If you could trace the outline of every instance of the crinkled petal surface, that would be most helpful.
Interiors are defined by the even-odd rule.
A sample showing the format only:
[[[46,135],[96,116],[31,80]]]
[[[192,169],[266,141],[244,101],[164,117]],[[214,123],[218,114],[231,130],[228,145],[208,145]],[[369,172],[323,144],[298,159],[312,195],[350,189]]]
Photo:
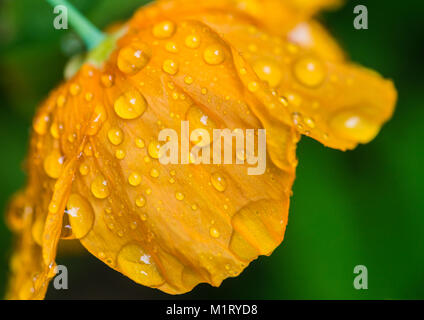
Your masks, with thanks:
[[[126,30],[107,60],[99,66],[85,64],[73,77],[53,91],[40,108],[35,119],[28,160],[28,184],[12,201],[8,214],[9,227],[17,234],[14,254],[11,261],[11,276],[8,299],[43,299],[49,280],[54,276],[55,258],[59,241],[78,239],[86,249],[109,266],[141,284],[173,294],[186,293],[202,281],[218,287],[225,278],[236,276],[258,255],[270,255],[283,239],[288,217],[289,200],[297,163],[295,149],[301,134],[309,135],[328,146],[344,150],[372,140],[393,111],[396,95],[393,84],[373,72],[349,63],[341,50],[321,25],[310,19],[319,9],[336,5],[338,1],[324,0],[308,1],[290,0],[242,1],[218,0],[212,1],[166,0],[141,8],[125,26]],[[181,121],[188,121],[189,130],[202,129],[211,132],[215,129],[266,129],[266,169],[262,175],[248,175],[247,154],[241,153],[236,144],[232,149],[232,158],[241,160],[239,164],[199,164],[194,153],[181,165],[161,164],[158,136],[162,129],[174,129],[180,142],[187,135]]]

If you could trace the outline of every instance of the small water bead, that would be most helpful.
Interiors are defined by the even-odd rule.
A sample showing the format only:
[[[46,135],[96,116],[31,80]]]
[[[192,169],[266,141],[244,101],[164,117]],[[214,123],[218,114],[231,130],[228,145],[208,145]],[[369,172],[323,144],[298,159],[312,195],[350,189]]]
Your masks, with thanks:
[[[101,83],[104,87],[109,88],[114,85],[114,79],[113,75],[109,74],[105,74],[101,76]]]
[[[75,96],[79,94],[81,90],[81,87],[76,83],[72,83],[69,88],[69,93],[70,91],[71,95]]]
[[[121,149],[117,149],[115,153],[115,157],[119,160],[121,160],[125,158],[126,154],[126,152],[125,151]]]
[[[36,133],[40,135],[44,135],[47,131],[49,120],[50,122],[50,117],[47,115],[41,115],[37,116],[33,124],[33,128]]]
[[[133,172],[129,175],[128,180],[128,181],[130,185],[135,187],[139,185],[140,185],[142,179],[140,175],[136,172]]]
[[[190,76],[186,76],[184,79],[184,81],[185,83],[190,85],[191,84],[193,83],[193,78]]]
[[[152,170],[151,168],[150,175],[154,178],[158,178],[160,174],[159,175],[159,171],[157,169],[153,168]]]
[[[259,86],[259,85],[256,81],[252,81],[248,83],[248,90],[251,92],[256,92],[258,90]]]
[[[304,123],[310,128],[312,129],[315,128],[316,125],[314,120],[312,118],[306,117],[304,119]]]
[[[147,286],[158,286],[164,283],[164,279],[160,273],[158,269],[151,256],[144,251],[138,244],[128,244],[121,249],[119,253],[117,258],[119,267],[123,273],[129,276],[129,277],[137,282]]]
[[[43,166],[46,173],[49,177],[55,179],[59,178],[60,175],[62,171],[64,162],[64,158],[59,151],[55,149],[44,159]]]
[[[195,49],[199,47],[200,45],[200,38],[198,36],[194,35],[190,35],[185,38],[185,44],[188,48]]]
[[[212,174],[210,179],[213,186],[217,191],[221,192],[225,191],[227,187],[227,183],[226,180],[223,175],[217,172],[216,172]]]
[[[64,106],[66,102],[66,97],[63,95],[59,95],[56,101],[57,106],[60,108]]]
[[[148,148],[148,153],[150,156],[151,157],[155,159],[159,159],[161,156],[160,152],[161,146],[161,144],[157,141],[153,141],[149,143]]]
[[[138,118],[144,113],[147,107],[147,102],[145,98],[142,94],[137,91],[132,89],[128,91],[123,94],[115,101],[114,105],[114,109],[117,115],[123,119],[129,120]]]
[[[135,201],[137,207],[141,208],[145,206],[146,202],[146,200],[144,196],[141,195],[137,197]]]
[[[161,39],[165,39],[170,37],[174,34],[176,27],[175,23],[171,21],[166,20],[156,24],[153,27],[152,32],[155,37]]]
[[[149,63],[151,56],[151,51],[150,47],[146,44],[142,42],[135,42],[121,49],[118,54],[117,63],[119,70],[126,74],[132,75],[138,72],[142,69]]]
[[[50,130],[50,132],[51,136],[55,139],[59,139],[60,135],[59,134],[59,127],[57,123],[55,122],[51,125]]]
[[[110,194],[108,183],[105,178],[101,175],[99,175],[92,181],[91,186],[91,191],[94,196],[99,199],[103,199],[107,198]]]
[[[176,192],[175,196],[177,200],[182,201],[184,198],[184,194],[180,192]]]
[[[310,57],[306,57],[299,60],[294,64],[293,71],[296,78],[300,83],[306,86],[311,87],[315,87],[320,85],[325,79],[327,72],[325,66],[321,61],[316,58]]]
[[[354,141],[357,141],[361,143],[367,143],[376,137],[379,131],[380,126],[379,126],[378,122],[374,120],[359,109],[352,109],[348,110],[344,110],[338,113],[331,118],[330,122],[330,126],[334,131],[338,135],[343,138]]]
[[[204,51],[203,54],[203,58],[205,62],[211,65],[216,65],[221,64],[225,60],[225,56],[224,49],[221,45],[217,44],[216,44],[208,46]]]
[[[82,176],[86,176],[89,172],[89,168],[87,164],[84,163],[79,166],[79,171]]]
[[[87,102],[90,102],[93,98],[94,97],[93,93],[89,92],[87,92],[84,97]]]
[[[135,143],[137,147],[141,149],[145,147],[145,144],[143,139],[141,138],[136,138]]]
[[[215,238],[219,238],[220,234],[220,233],[216,228],[212,227],[211,227],[209,231],[211,237]]]
[[[281,70],[277,63],[273,61],[269,60],[258,60],[253,66],[255,72],[261,80],[266,82],[270,85],[269,86],[273,88],[277,87],[280,83],[282,79],[283,75]]]
[[[170,59],[168,59],[164,61],[162,67],[163,71],[171,75],[175,75],[178,71],[179,67],[178,63]]]
[[[170,52],[171,53],[177,53],[178,51],[177,44],[176,46],[175,42],[170,41],[166,43],[165,47],[166,51]]]
[[[78,194],[71,194],[68,200],[67,205],[67,213],[69,221],[72,227],[72,231],[74,235],[77,239],[80,239],[87,235],[91,229],[93,225],[95,216],[93,209],[90,203],[85,198]]]
[[[213,135],[213,130],[218,128],[214,120],[213,120],[197,106],[193,104],[188,110],[186,114],[186,120],[189,121],[190,127],[193,129],[206,129],[209,134],[209,140],[208,137],[202,137],[200,134],[196,141],[191,141],[195,144],[201,147],[205,146],[211,143],[210,139],[212,139]],[[198,133],[202,133],[200,130]]]
[[[110,142],[114,145],[118,145],[122,143],[123,139],[123,133],[121,129],[117,128],[113,128],[108,131],[108,138]]]

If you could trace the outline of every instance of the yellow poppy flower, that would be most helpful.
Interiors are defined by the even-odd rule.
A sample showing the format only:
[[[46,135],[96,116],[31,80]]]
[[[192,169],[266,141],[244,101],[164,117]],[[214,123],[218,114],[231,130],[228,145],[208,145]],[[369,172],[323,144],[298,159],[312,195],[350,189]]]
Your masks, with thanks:
[[[337,5],[336,0],[239,0],[162,0],[142,8],[120,29],[120,37],[112,36],[99,49],[112,48],[104,61],[87,60],[78,72],[52,92],[40,107],[34,121],[27,166],[28,178],[26,187],[13,198],[7,216],[9,225],[16,235],[15,251],[11,260],[11,274],[8,299],[42,299],[53,276],[58,242],[77,238],[87,250],[109,266],[141,284],[173,294],[186,293],[202,281],[218,287],[225,278],[238,276],[258,255],[270,255],[283,239],[288,219],[289,202],[297,163],[295,149],[301,134],[310,136],[329,147],[345,150],[371,141],[393,112],[397,94],[392,83],[372,71],[350,63],[333,39],[312,16],[320,9]],[[187,120],[192,128],[212,129],[267,129],[267,168],[263,175],[246,175],[248,164],[236,165],[205,164],[165,165],[160,162],[158,135],[164,127],[180,132],[182,120]]]

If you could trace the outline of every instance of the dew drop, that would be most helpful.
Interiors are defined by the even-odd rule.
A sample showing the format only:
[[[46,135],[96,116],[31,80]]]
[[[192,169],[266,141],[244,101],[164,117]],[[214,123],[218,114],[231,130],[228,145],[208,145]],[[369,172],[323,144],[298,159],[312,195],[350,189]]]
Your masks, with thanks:
[[[220,232],[216,229],[217,228],[211,227],[209,231],[211,237],[216,238],[218,238],[220,236]]]
[[[158,269],[151,256],[144,251],[139,245],[135,244],[128,244],[121,249],[118,255],[118,264],[122,272],[137,282],[146,286],[158,286],[164,283],[164,279],[160,273]]]
[[[195,49],[199,47],[200,45],[200,38],[198,36],[194,35],[190,35],[185,38],[185,44],[188,48]]]
[[[141,177],[137,172],[133,172],[129,174],[128,181],[130,185],[135,187],[136,186],[140,185],[141,181]]]
[[[71,194],[68,200],[67,205],[67,213],[69,221],[72,227],[72,231],[74,235],[77,239],[81,239],[88,234],[92,227],[94,222],[94,217],[95,217],[93,209],[90,203],[83,197],[78,194]]]
[[[253,66],[254,70],[260,79],[268,83],[270,87],[274,88],[278,86],[280,84],[283,75],[280,68],[279,67],[275,62],[268,60],[258,60]]]
[[[157,141],[153,141],[149,143],[148,148],[148,153],[150,156],[151,157],[155,159],[159,159],[161,156],[160,152],[161,146],[161,144]]]
[[[319,60],[315,58],[310,57],[306,57],[299,60],[294,64],[293,71],[296,78],[300,83],[306,86],[311,87],[315,87],[320,85],[324,80],[326,76],[326,72],[324,64]]]
[[[216,172],[212,174],[210,179],[213,186],[217,191],[221,192],[225,191],[227,187],[227,183],[223,175],[217,172]]]
[[[110,193],[108,185],[108,183],[103,176],[99,175],[92,181],[91,186],[91,191],[94,196],[99,199],[104,199],[108,197]]]
[[[145,67],[148,63],[151,57],[151,51],[150,47],[146,44],[142,42],[135,42],[125,47],[120,50],[117,59],[117,65],[120,71],[126,74],[132,75],[138,72]]]
[[[114,145],[118,145],[122,143],[123,139],[123,133],[121,129],[117,128],[113,128],[108,131],[108,138],[110,142]]]
[[[177,200],[182,201],[184,198],[184,194],[180,192],[176,192],[175,196]]]
[[[146,200],[144,196],[141,195],[137,197],[135,201],[137,207],[141,208],[145,206],[146,202]]]
[[[208,46],[205,50],[204,49],[203,56],[205,62],[211,65],[217,65],[223,63],[225,56],[224,50],[222,46],[217,44],[216,44]]]
[[[64,158],[60,153],[58,150],[54,150],[44,159],[43,166],[45,171],[47,175],[51,178],[55,179],[59,178],[60,174],[61,174],[64,162]]]
[[[162,67],[163,71],[171,75],[175,75],[178,71],[179,67],[178,63],[170,59],[168,59],[164,61]]]
[[[147,104],[146,100],[142,94],[135,90],[130,90],[123,94],[115,101],[114,105],[114,109],[117,115],[123,119],[133,119],[137,118],[143,114],[147,108]]]
[[[155,37],[161,39],[165,39],[171,37],[174,33],[176,28],[175,24],[171,21],[163,21],[159,23],[158,23],[153,26],[152,32]]]

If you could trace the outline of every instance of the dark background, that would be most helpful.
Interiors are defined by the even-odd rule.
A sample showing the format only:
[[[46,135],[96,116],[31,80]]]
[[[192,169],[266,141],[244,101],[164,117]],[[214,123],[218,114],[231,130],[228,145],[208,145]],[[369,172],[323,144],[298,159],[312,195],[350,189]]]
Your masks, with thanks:
[[[424,2],[411,0],[397,1],[364,0],[360,1],[347,1],[343,8],[320,16],[354,61],[376,70],[386,77],[394,79],[400,97],[394,117],[373,142],[346,153],[328,149],[307,138],[302,139],[298,149],[299,164],[290,211],[290,218],[284,242],[270,257],[262,257],[256,261],[238,278],[226,280],[219,289],[202,284],[190,293],[176,298],[290,299],[424,299],[424,202],[423,197],[424,165],[424,77]],[[52,29],[53,14],[51,9],[43,0],[0,0],[0,206],[3,212],[9,198],[24,182],[22,163],[25,157],[31,120],[37,105],[61,79],[64,66],[71,55],[83,49],[73,33]],[[73,255],[60,256],[57,263],[67,265],[69,270],[69,291],[49,290],[47,298],[128,298],[132,299],[163,298],[175,298],[155,290],[139,286],[82,251]],[[75,0],[70,1],[99,27],[130,17],[132,12],[146,1],[134,0]],[[0,297],[4,291],[7,279],[8,257],[11,251],[11,235],[1,218],[0,223]],[[353,7],[358,4],[367,5],[369,12],[369,29],[358,31],[353,28]],[[354,266],[361,264],[367,266],[369,274],[369,289],[358,291],[353,288]]]

